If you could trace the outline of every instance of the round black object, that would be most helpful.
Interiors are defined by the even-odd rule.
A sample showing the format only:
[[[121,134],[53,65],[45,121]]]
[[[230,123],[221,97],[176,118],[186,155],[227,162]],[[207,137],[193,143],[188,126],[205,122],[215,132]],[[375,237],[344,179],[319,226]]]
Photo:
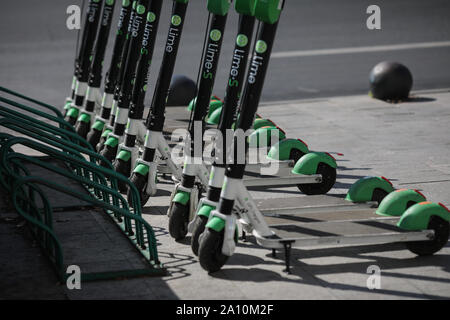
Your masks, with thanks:
[[[195,98],[197,91],[196,83],[189,78],[183,75],[174,75],[171,82],[167,101],[166,106],[187,106],[193,98]]]
[[[393,62],[386,62],[386,61],[378,64],[373,68],[370,74],[370,89],[373,97],[382,100],[403,100],[408,98],[413,82],[412,74],[407,67],[399,63]]]

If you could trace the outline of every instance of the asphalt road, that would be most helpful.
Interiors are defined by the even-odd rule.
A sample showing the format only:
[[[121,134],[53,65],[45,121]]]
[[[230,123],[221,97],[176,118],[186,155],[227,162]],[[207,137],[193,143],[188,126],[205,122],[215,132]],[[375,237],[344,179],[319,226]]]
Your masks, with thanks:
[[[397,0],[393,1],[379,0],[375,2],[366,0],[305,0],[299,1],[287,0],[273,53],[310,50],[319,50],[448,41],[450,40],[450,21],[448,17],[450,2],[446,0]],[[53,104],[61,104],[65,96],[69,94],[77,32],[66,29],[66,7],[71,4],[81,4],[81,0],[29,0],[19,4],[15,1],[3,2],[0,6],[0,85],[13,88]],[[384,60],[394,60],[406,64],[414,74],[414,90],[450,87],[450,45],[441,47],[339,54],[323,54],[272,59],[261,101],[271,101],[335,96],[366,93],[368,89],[368,74],[375,64]],[[204,1],[191,0],[175,73],[184,74],[196,79],[207,16]],[[229,16],[215,89],[216,94],[223,95],[237,26],[237,15],[233,10]],[[165,2],[151,75],[150,86],[155,83],[161,59],[171,5],[171,1]],[[381,7],[381,30],[368,30],[366,26],[366,9],[371,3]],[[113,41],[110,41],[105,67],[107,66]],[[112,29],[114,33],[117,16]],[[151,91],[146,98],[151,99]]]

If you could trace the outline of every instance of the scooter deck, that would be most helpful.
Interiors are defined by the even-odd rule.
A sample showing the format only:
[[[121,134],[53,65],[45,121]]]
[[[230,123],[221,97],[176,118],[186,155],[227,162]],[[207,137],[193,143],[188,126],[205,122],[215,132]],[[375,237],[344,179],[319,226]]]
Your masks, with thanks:
[[[311,211],[300,214],[284,214],[265,216],[265,219],[275,236],[268,238],[256,236],[257,242],[266,248],[282,248],[287,244],[298,247],[303,247],[327,245],[357,245],[430,240],[434,234],[433,230],[414,231],[406,231],[396,227],[399,217],[382,217],[375,214],[374,209],[364,204],[350,204],[351,210],[338,211],[332,209],[340,206],[349,206],[346,200],[339,198],[327,196],[316,196],[315,199],[305,197],[306,202],[323,198],[326,202],[315,206],[307,206]],[[300,213],[302,208],[298,208]]]

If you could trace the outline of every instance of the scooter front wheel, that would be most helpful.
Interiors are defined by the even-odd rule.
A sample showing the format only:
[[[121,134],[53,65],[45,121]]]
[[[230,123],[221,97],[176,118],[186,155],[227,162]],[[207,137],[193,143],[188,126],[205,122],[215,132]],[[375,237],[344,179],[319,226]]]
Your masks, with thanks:
[[[406,242],[406,247],[412,252],[420,256],[425,256],[432,255],[437,252],[447,244],[449,238],[450,232],[450,223],[438,216],[431,216],[430,221],[428,225],[428,229],[434,230],[434,236],[433,240],[427,241],[422,241]]]
[[[99,153],[110,162],[112,163],[114,160],[116,156],[117,151],[117,147],[111,147],[107,145],[105,145],[105,146],[101,152]],[[106,165],[103,160],[101,163],[102,166],[106,167]]]
[[[219,271],[222,267],[227,261],[229,257],[222,253],[222,248],[224,240],[224,231],[217,232],[217,231],[207,228],[203,233],[199,246],[199,251],[198,255],[200,264],[203,269],[210,273],[214,272]]]
[[[130,176],[131,166],[131,160],[125,161],[121,159],[116,159],[114,162],[114,169],[116,172],[121,174],[128,178]],[[118,182],[118,188],[121,193],[126,193],[127,191],[127,184],[123,182],[119,181]]]
[[[191,246],[193,253],[197,256],[198,256],[199,246],[199,236],[204,232],[208,219],[206,216],[201,215],[197,215],[194,220],[194,222],[191,240]]]
[[[130,181],[134,184],[137,189],[139,193],[140,198],[140,202],[141,208],[147,203],[150,197],[150,195],[146,193],[147,183],[148,176],[146,175],[144,176],[138,173],[134,172],[131,176]],[[133,207],[131,192],[130,188],[128,188],[127,194],[127,198],[129,205]]]
[[[66,115],[64,119],[65,121],[69,123],[73,126],[75,125],[77,118],[69,116],[70,115]]]
[[[172,204],[169,221],[169,232],[172,238],[178,241],[186,237],[188,231],[187,228],[189,220],[189,206],[174,202],[176,203]]]
[[[75,129],[78,135],[85,139],[86,139],[87,136],[90,128],[90,123],[82,121],[76,122]]]
[[[326,194],[334,185],[336,181],[336,169],[324,163],[319,163],[317,170],[317,174],[322,174],[322,183],[301,184],[296,185],[299,189],[299,190],[308,195],[313,195]]]
[[[96,150],[97,146],[98,142],[99,143],[102,133],[102,132],[98,130],[92,129],[87,135],[87,140],[90,145]]]

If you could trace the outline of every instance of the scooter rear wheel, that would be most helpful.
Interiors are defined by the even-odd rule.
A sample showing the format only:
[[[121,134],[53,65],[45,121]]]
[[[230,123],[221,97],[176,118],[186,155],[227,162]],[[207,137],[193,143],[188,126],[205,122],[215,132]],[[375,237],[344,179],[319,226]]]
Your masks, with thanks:
[[[100,151],[100,155],[101,155],[107,159],[108,161],[112,163],[114,161],[117,151],[117,147],[111,147],[107,145],[105,145],[105,146],[101,152]],[[101,162],[102,167],[107,165],[103,162]]]
[[[189,206],[174,202],[172,205],[172,211],[169,218],[169,232],[172,238],[178,241],[184,239],[188,232],[187,228],[189,220]]]
[[[86,139],[87,136],[90,128],[90,123],[88,122],[80,121],[76,123],[75,128],[76,131],[78,135],[85,139]]]
[[[191,246],[193,253],[197,256],[198,256],[199,248],[199,236],[204,232],[208,219],[208,218],[202,215],[198,215],[194,218],[194,222],[193,229],[191,239]]]
[[[428,229],[432,229],[435,233],[434,239],[430,241],[422,241],[406,242],[406,247],[412,252],[420,256],[427,256],[432,255],[437,252],[446,245],[449,239],[450,231],[450,223],[443,219],[438,216],[431,216],[430,221],[428,225]]]
[[[220,270],[227,261],[228,257],[221,252],[224,240],[224,231],[218,232],[211,229],[207,228],[203,233],[199,246],[199,253],[198,253],[200,265],[201,265],[203,269],[210,273],[215,272]]]
[[[121,159],[116,159],[114,162],[114,169],[116,172],[121,174],[128,178],[130,176],[131,166],[131,161],[125,161]],[[119,181],[118,184],[118,188],[121,193],[126,193],[127,191],[127,184]]]
[[[66,115],[64,119],[66,121],[72,125],[73,126],[75,125],[77,118],[71,117],[68,115]]]
[[[146,193],[148,175],[144,176],[140,174],[134,172],[131,176],[130,181],[134,184],[137,189],[139,193],[140,198],[140,202],[141,208],[145,206],[145,205],[148,201],[150,197],[151,196]],[[127,198],[129,205],[133,207],[133,205],[131,201],[131,192],[129,188],[128,189],[127,194]]]
[[[326,194],[334,185],[336,181],[336,169],[324,163],[319,163],[317,170],[317,174],[322,174],[322,183],[301,184],[296,185],[299,189],[299,190],[308,195],[313,195]]]
[[[289,160],[293,160],[295,164],[305,153],[300,150],[301,149],[293,148],[292,148],[291,152],[290,150]]]

